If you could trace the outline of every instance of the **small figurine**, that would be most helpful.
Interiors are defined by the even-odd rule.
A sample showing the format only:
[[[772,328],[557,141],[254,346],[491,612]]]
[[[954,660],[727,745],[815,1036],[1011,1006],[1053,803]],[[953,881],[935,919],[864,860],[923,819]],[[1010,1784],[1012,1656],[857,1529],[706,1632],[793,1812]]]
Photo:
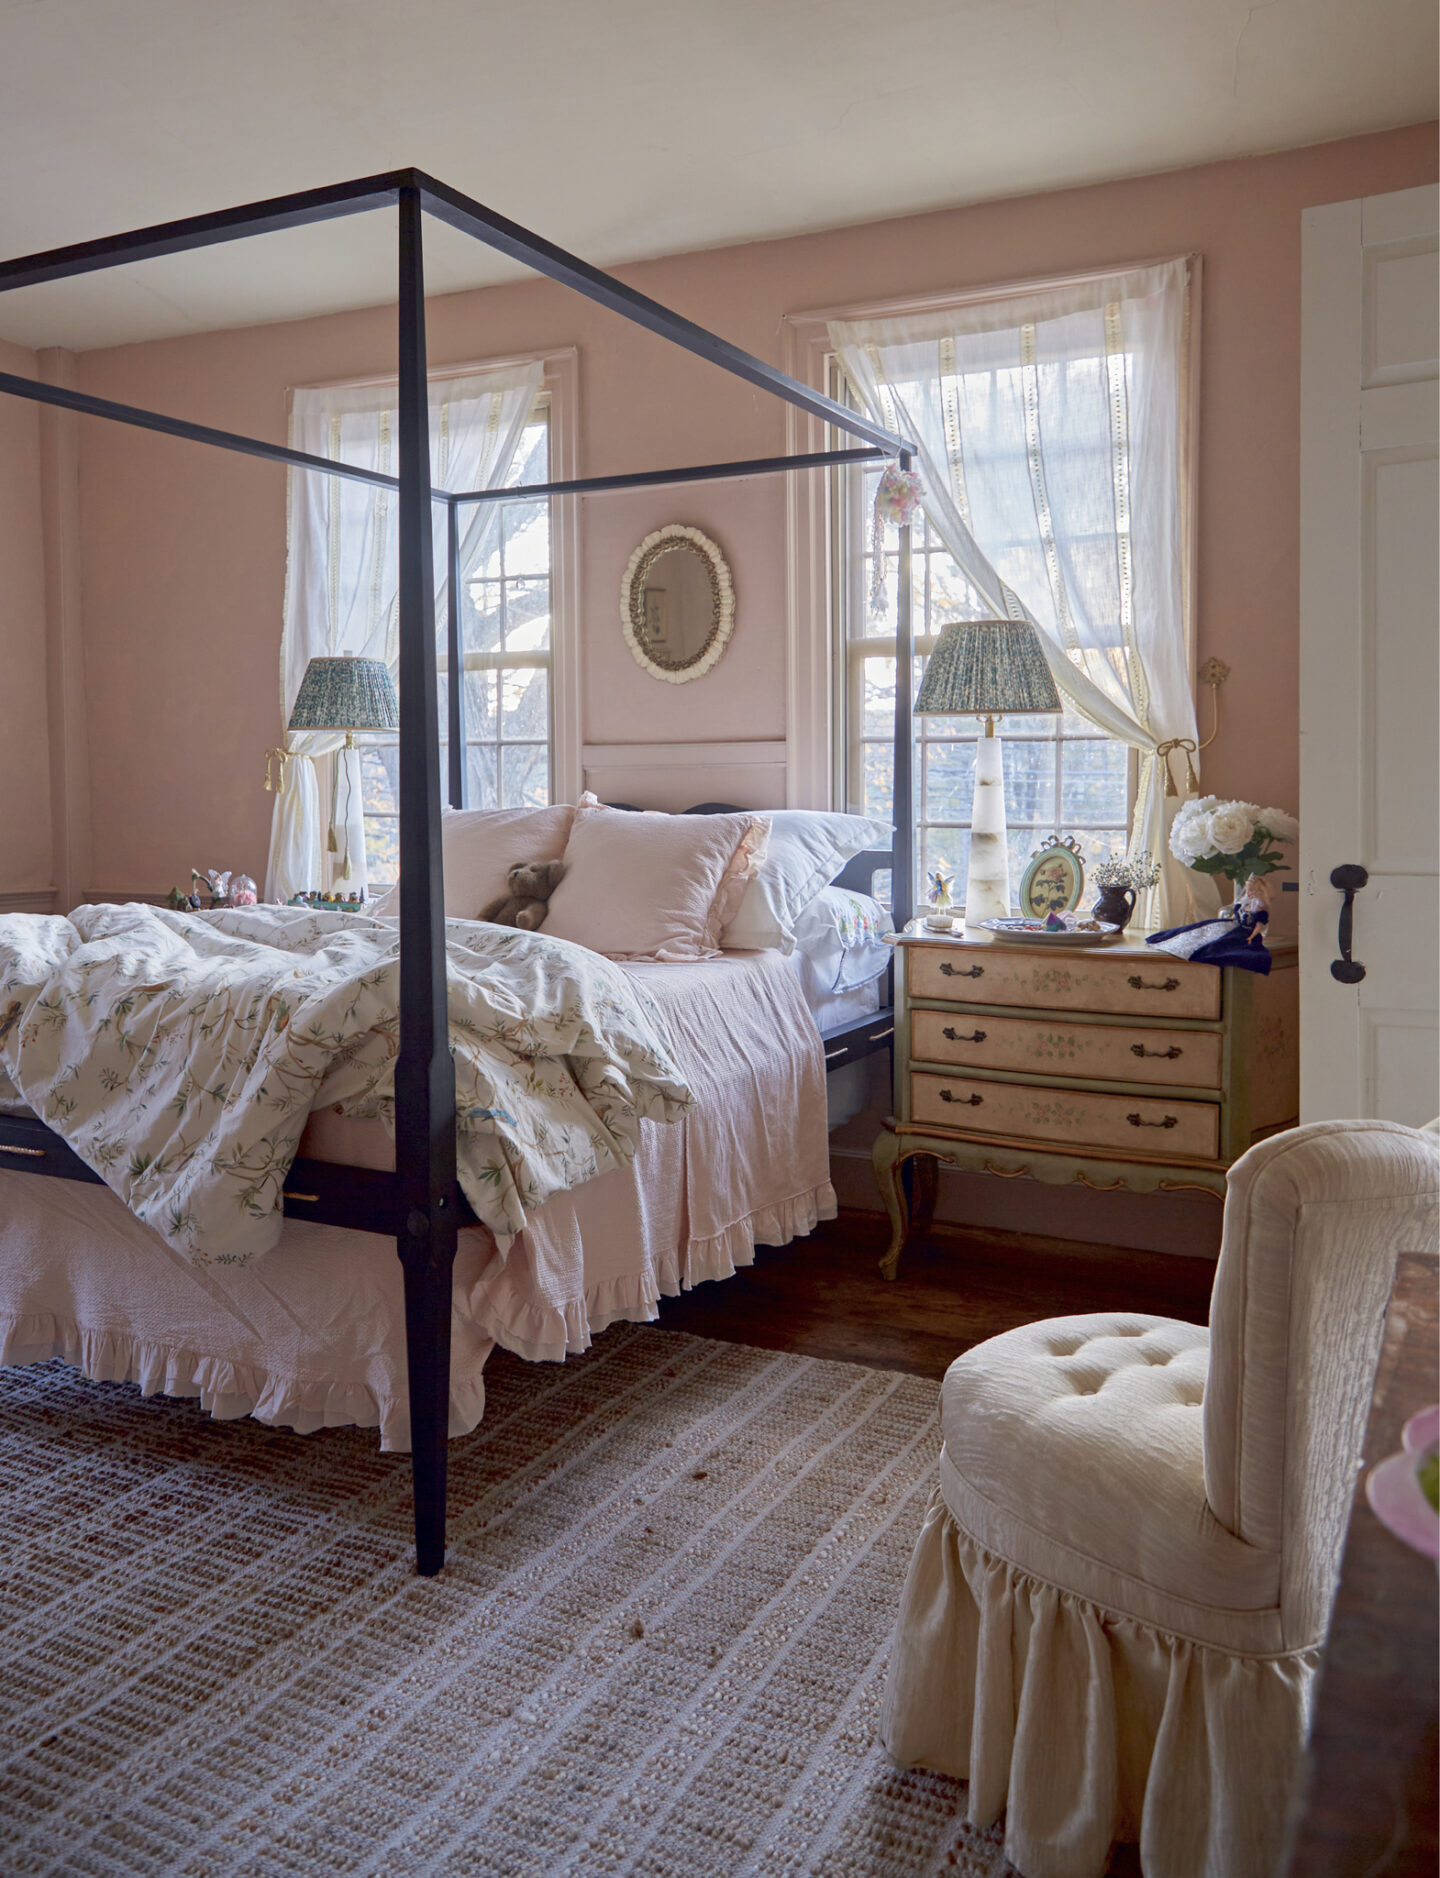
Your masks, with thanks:
[[[179,886],[171,889],[166,902],[167,907],[172,910],[181,911],[190,910],[192,905],[191,898]]]
[[[254,880],[245,874],[233,874],[230,882],[229,905],[233,907],[253,906],[258,904],[258,893]]]
[[[953,907],[952,892],[955,877],[953,873],[948,874],[944,868],[936,866],[927,876],[930,900],[935,913],[948,914]]]

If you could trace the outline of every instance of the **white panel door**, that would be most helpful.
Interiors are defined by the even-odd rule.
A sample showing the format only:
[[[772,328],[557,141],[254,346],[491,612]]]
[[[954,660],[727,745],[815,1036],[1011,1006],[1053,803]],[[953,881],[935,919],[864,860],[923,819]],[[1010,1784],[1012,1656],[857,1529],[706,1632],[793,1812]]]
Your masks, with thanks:
[[[1301,1118],[1381,1117],[1418,1125],[1440,1113],[1440,863],[1437,859],[1440,688],[1440,572],[1437,557],[1440,312],[1437,230],[1440,192],[1433,186],[1308,210],[1303,218],[1300,698]],[[1338,944],[1344,896],[1331,873],[1348,865],[1366,876],[1353,897],[1350,969]]]

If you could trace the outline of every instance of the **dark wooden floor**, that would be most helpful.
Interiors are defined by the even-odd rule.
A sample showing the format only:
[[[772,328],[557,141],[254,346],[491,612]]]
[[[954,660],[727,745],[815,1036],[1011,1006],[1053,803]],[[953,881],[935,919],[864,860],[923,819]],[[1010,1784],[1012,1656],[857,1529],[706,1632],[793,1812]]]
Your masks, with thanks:
[[[986,1338],[1027,1322],[1054,1316],[1111,1310],[1134,1310],[1205,1323],[1214,1269],[1211,1261],[994,1231],[936,1225],[904,1255],[896,1281],[883,1280],[876,1266],[888,1240],[888,1222],[873,1214],[849,1212],[783,1249],[759,1249],[754,1265],[723,1284],[706,1284],[680,1298],[661,1301],[661,1326],[710,1337],[939,1378],[957,1354]],[[1116,1847],[1107,1878],[1141,1878],[1134,1846]]]
[[[1214,1268],[1208,1260],[952,1226],[932,1226],[923,1241],[907,1249],[894,1282],[881,1279],[876,1266],[888,1240],[888,1224],[878,1215],[851,1211],[782,1249],[758,1249],[755,1265],[722,1284],[706,1285],[661,1305],[661,1326],[727,1340],[939,1378],[957,1355],[979,1341],[1024,1323],[1054,1316],[1111,1310],[1136,1310],[1205,1323]]]

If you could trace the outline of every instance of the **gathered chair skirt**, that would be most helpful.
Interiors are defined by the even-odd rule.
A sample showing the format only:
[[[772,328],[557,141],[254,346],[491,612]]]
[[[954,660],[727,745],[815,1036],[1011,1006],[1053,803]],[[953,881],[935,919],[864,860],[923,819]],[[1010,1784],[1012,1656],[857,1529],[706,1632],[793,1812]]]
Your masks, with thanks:
[[[1114,1841],[1138,1842],[1146,1878],[1272,1878],[1285,1843],[1286,1811],[1303,1755],[1319,1650],[1260,1657],[1231,1653],[1095,1604],[1018,1569],[964,1532],[937,1488],[928,1508],[905,1587],[881,1719],[883,1745],[900,1766],[922,1766],[969,1782],[968,1817],[983,1828],[1005,1815],[1005,1853],[1026,1878],[1103,1878]]]

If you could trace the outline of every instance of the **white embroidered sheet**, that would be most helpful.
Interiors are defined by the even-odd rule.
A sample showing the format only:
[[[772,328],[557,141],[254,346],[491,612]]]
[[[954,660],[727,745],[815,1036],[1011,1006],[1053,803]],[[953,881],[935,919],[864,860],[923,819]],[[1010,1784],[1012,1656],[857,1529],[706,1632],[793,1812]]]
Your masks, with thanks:
[[[474,1428],[484,1411],[482,1364],[496,1341],[531,1359],[560,1359],[616,1319],[653,1319],[657,1300],[752,1262],[755,1244],[781,1244],[832,1215],[821,1046],[792,971],[778,953],[732,955],[700,965],[629,965],[660,1007],[695,1106],[678,1125],[642,1121],[636,1162],[546,1201],[501,1256],[484,1228],[463,1230],[455,1268],[451,1405],[451,1435]],[[248,1415],[303,1431],[350,1423],[379,1427],[384,1449],[408,1448],[401,1276],[393,1239],[287,1220],[279,1247],[248,1265],[200,1268],[182,1259],[103,1187],[0,1171],[0,1361],[23,1364],[61,1355],[98,1380],[136,1380],[146,1391],[195,1396],[217,1417]],[[377,1165],[394,1149],[378,1125],[321,1117],[303,1140],[301,1152]]]

